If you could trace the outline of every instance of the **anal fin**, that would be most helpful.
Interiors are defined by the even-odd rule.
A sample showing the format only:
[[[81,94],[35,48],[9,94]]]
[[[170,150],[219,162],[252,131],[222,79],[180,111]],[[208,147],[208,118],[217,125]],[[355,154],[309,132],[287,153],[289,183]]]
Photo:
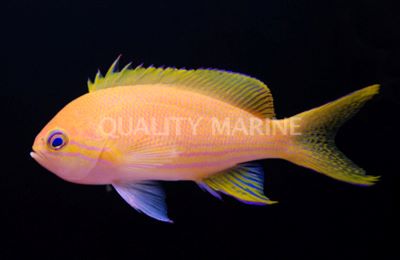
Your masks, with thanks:
[[[208,191],[213,195],[219,198],[217,191],[231,196],[247,204],[256,204],[261,205],[278,203],[269,199],[263,194],[263,184],[264,180],[263,171],[261,167],[253,163],[247,163],[243,164],[240,164],[235,167],[208,177],[199,183],[200,187]]]

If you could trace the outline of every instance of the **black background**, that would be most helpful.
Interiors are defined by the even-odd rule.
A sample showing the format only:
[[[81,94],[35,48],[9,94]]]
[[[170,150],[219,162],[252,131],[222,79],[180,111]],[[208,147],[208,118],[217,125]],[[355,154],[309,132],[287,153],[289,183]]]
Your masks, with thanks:
[[[395,125],[399,119],[400,49],[399,10],[394,1],[305,1],[301,0],[257,1],[189,1],[177,3],[166,1],[131,1],[127,4],[112,1],[74,2],[64,0],[43,2],[26,0],[3,3],[1,78],[1,114],[2,142],[0,259],[38,258],[61,259],[225,259],[238,258],[249,259],[399,259],[398,245],[399,170],[396,161],[399,154],[398,129]],[[266,207],[244,205],[228,197],[220,202],[189,182],[165,183],[170,214],[176,224],[158,222],[134,211],[113,191],[107,191],[104,186],[89,186],[67,183],[47,171],[30,158],[29,153],[35,136],[54,114],[70,101],[86,92],[86,80],[93,77],[98,68],[104,72],[120,53],[124,64],[128,62],[191,68],[211,67],[235,71],[251,75],[267,83],[272,90],[278,117],[287,117],[330,101],[365,86],[377,83],[383,84],[381,94],[365,106],[357,116],[343,126],[337,137],[337,144],[347,155],[371,174],[381,175],[382,179],[377,185],[367,188],[342,183],[282,160],[264,160],[266,180],[265,193],[280,204]]]

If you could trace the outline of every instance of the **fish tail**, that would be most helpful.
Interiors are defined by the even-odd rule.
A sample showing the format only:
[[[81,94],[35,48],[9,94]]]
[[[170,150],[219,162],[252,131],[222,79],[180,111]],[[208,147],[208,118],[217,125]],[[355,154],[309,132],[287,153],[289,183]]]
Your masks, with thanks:
[[[354,184],[370,186],[378,180],[379,176],[374,176],[366,175],[365,171],[354,163],[335,147],[334,139],[337,131],[342,124],[350,118],[369,100],[379,92],[379,85],[373,85],[352,93],[337,100],[326,104],[317,108],[301,113],[288,120],[296,120],[298,127],[298,135],[291,136],[292,144],[287,151],[287,159],[294,163],[314,170],[338,180]]]

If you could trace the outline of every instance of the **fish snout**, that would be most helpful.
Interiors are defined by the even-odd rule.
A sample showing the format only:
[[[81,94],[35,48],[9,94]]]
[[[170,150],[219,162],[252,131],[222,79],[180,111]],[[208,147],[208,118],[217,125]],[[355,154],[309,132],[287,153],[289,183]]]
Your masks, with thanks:
[[[34,143],[32,147],[32,151],[30,152],[30,156],[37,161],[41,160],[39,159],[44,159],[44,157],[41,151],[44,148],[45,144],[44,138],[37,138]]]

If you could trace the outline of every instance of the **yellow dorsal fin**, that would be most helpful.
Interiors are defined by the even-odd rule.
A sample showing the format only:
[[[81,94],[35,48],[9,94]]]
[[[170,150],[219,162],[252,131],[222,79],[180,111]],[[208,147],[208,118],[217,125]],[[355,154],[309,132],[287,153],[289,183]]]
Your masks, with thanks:
[[[157,68],[153,67],[145,68],[139,66],[134,69],[130,69],[129,64],[120,71],[116,71],[116,69],[119,57],[111,66],[104,77],[98,72],[96,75],[94,82],[88,81],[88,87],[90,92],[113,87],[122,86],[148,85],[157,84],[164,84],[168,87],[183,89],[203,94],[231,104],[262,118],[272,118],[275,116],[271,92],[265,84],[258,80],[241,74],[212,69],[203,69],[191,70],[171,68]]]

